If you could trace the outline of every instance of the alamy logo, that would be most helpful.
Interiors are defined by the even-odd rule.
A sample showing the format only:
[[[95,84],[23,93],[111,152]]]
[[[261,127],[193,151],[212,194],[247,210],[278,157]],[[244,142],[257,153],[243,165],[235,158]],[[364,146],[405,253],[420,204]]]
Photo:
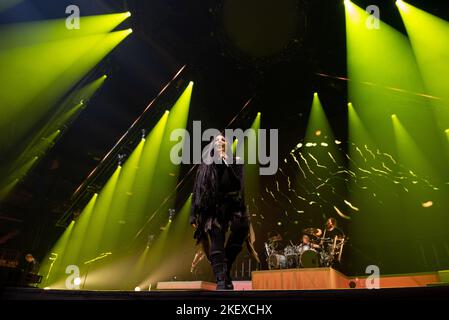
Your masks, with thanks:
[[[69,15],[66,20],[66,28],[69,30],[76,30],[80,29],[80,9],[78,6],[74,5],[68,5],[66,9],[65,13]]]
[[[365,273],[370,275],[366,278],[365,283],[365,285],[367,289],[379,289],[380,287],[380,270],[378,266],[374,265],[370,265],[366,267]]]
[[[379,30],[380,28],[380,10],[378,6],[375,5],[371,5],[366,8],[366,12],[369,16],[367,18],[366,23],[366,27],[370,30]]]
[[[65,273],[69,275],[66,279],[65,284],[66,288],[71,290],[76,289],[77,291],[80,287],[80,271],[78,266],[74,265],[68,265],[66,268]]]
[[[260,164],[259,171],[260,175],[274,175],[278,169],[278,130],[274,129],[267,130],[265,129],[248,129],[244,131],[241,129],[226,129],[224,132],[227,147],[225,149],[227,163],[233,163],[234,156],[231,145],[234,140],[237,139],[238,145],[235,156],[243,163],[248,164]],[[179,141],[171,148],[170,157],[172,163],[177,165],[181,164],[199,164],[203,162],[207,164],[223,162],[223,158],[218,156],[213,140],[206,148],[201,149],[202,142],[208,142],[223,134],[220,130],[211,128],[202,132],[201,125],[201,121],[194,121],[192,136],[186,129],[176,129],[171,132],[170,141]],[[193,153],[191,157],[191,149]]]

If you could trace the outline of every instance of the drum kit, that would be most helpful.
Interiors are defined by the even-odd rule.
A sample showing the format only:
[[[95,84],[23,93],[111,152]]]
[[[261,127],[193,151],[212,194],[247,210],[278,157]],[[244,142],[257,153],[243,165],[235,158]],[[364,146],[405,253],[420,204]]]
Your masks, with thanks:
[[[283,248],[280,245],[280,237],[269,238],[265,245],[269,270],[276,269],[307,268],[330,267],[337,263],[340,263],[344,245],[347,241],[346,236],[337,236],[330,238],[323,237],[322,230],[315,228],[308,228],[303,230],[303,241],[298,246],[291,243]]]

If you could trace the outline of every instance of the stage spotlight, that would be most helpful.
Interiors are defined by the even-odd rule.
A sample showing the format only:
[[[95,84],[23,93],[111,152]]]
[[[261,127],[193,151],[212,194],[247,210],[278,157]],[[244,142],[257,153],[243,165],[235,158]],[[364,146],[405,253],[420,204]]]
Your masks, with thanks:
[[[133,31],[133,30],[134,29],[130,28],[127,30],[130,35]]]
[[[131,11],[130,13],[129,11],[125,13],[126,18],[127,17],[130,17],[131,15]]]
[[[77,277],[74,279],[74,285],[79,286],[81,283],[81,278]]]
[[[396,3],[396,5],[399,9],[401,11],[404,13],[408,11],[409,7],[408,6],[405,2],[401,0],[397,0]]]
[[[145,247],[150,248],[153,243],[155,239],[155,235],[153,234],[149,234],[149,235],[147,239],[147,246]]]
[[[397,117],[397,115],[396,114],[392,114],[391,117],[392,119],[396,119]]]
[[[135,287],[134,291],[139,292],[137,291],[141,291],[141,289],[138,285],[137,287]]]
[[[107,77],[107,75],[103,75],[103,78],[106,79]]]
[[[352,3],[351,2],[350,0],[349,0],[344,0],[344,5],[346,6]]]
[[[126,155],[124,154],[118,154],[117,157],[118,163],[118,167],[121,167],[124,162],[124,161],[126,157]]]
[[[169,209],[169,222],[172,222],[175,216],[175,209]]]

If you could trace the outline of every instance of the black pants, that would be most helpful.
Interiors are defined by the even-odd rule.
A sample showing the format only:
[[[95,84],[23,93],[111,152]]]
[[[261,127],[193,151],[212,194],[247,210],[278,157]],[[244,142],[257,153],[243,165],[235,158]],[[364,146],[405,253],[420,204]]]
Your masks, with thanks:
[[[224,270],[224,271],[229,273],[239,253],[241,252],[243,244],[248,237],[249,227],[249,219],[247,216],[243,216],[232,214],[230,218],[227,222],[225,221],[218,226],[216,224],[212,224],[212,228],[208,231],[211,243],[210,250],[210,262],[215,274],[219,273]],[[225,244],[225,242],[229,225],[230,233],[228,239]]]

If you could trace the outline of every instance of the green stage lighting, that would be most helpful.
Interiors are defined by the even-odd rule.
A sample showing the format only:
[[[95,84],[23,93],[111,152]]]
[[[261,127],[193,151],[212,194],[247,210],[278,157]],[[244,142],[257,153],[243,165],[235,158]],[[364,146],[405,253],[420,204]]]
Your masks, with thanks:
[[[364,124],[360,118],[355,108],[351,102],[348,105],[348,116],[349,136],[349,140],[357,145],[363,146],[367,146],[375,149],[376,145],[372,139],[372,137],[367,130]]]
[[[440,134],[436,128],[434,115],[429,107],[429,100],[424,94],[425,86],[422,80],[420,69],[409,41],[403,34],[379,20],[379,29],[370,29],[365,25],[370,16],[366,11],[351,3],[351,11],[346,8],[347,55],[348,77],[348,93],[349,99],[357,108],[358,115],[372,136],[373,140],[386,152],[392,153],[395,149],[394,130],[390,118],[391,114],[397,114],[406,126],[412,126],[416,128],[413,134],[419,145],[427,148],[426,153],[436,154],[439,146],[423,142],[430,137],[436,137]]]
[[[80,262],[84,259],[89,257],[89,255],[86,256],[83,250],[84,241],[86,240],[87,236],[87,232],[89,225],[91,221],[92,213],[94,211],[98,195],[99,194],[95,193],[87,205],[83,210],[78,217],[69,237],[66,245],[64,249],[64,252],[61,256],[61,262],[65,269],[66,266],[74,264],[80,266]]]
[[[332,130],[326,116],[319,98],[318,93],[314,93],[312,105],[310,113],[307,127],[305,137],[305,142],[314,142],[318,136],[320,140],[327,140],[327,136],[331,141],[335,140]],[[322,133],[323,137],[320,137]]]
[[[3,88],[0,92],[0,98],[3,106],[0,110],[0,144],[4,151],[12,148],[18,141],[22,141],[35,128],[37,123],[43,122],[51,109],[58,100],[91,69],[99,62],[116,46],[130,34],[126,31],[119,31],[106,34],[94,35],[28,45],[0,50],[0,83]],[[55,55],[59,56],[57,60],[53,59]]]
[[[119,259],[120,255],[124,248],[130,245],[139,229],[143,226],[152,213],[172,191],[176,183],[178,166],[159,162],[169,156],[161,153],[169,150],[169,139],[165,140],[171,130],[175,128],[185,128],[189,109],[192,83],[186,89],[170,111],[166,110],[146,138],[141,140],[135,149],[123,165],[117,168],[97,197],[86,206],[81,214],[73,231],[70,243],[66,248],[66,256],[71,258],[64,258],[64,264],[69,263],[83,266],[85,261],[94,259],[105,252],[114,252],[114,257],[109,259]],[[166,222],[167,216],[153,220],[158,222],[150,226],[151,232],[160,233],[156,243],[138,257],[138,269],[147,270],[144,266],[149,262],[151,266],[162,258],[162,252],[168,242],[168,234],[172,232],[172,224],[176,234],[172,239],[181,239],[188,221],[190,204],[186,204],[173,221]],[[161,231],[156,229],[162,219],[165,225]],[[141,273],[137,272],[135,276],[143,278]],[[91,279],[98,279],[98,276],[92,276]],[[174,172],[175,176],[169,175]]]
[[[60,128],[68,126],[78,112],[85,107],[84,100],[89,100],[92,96],[100,87],[106,78],[100,76],[100,78],[88,84],[71,94],[67,98],[58,108],[44,126],[28,139],[26,143],[22,142],[22,148],[16,146],[15,155],[8,157],[11,159],[9,163],[5,163],[0,170],[1,175],[0,182],[0,186],[13,177],[20,171],[22,176],[25,176],[28,172],[21,169],[24,163],[36,155],[45,155],[48,150],[53,147],[61,133]],[[73,106],[73,101],[82,101]],[[29,171],[32,167],[28,167]]]
[[[426,92],[422,93],[428,97],[431,104],[434,108],[437,124],[442,131],[449,126],[449,84],[445,77],[440,76],[449,73],[449,44],[447,40],[449,37],[449,22],[430,14],[411,5],[405,2],[401,1],[402,4],[398,7],[409,37],[425,84]]]
[[[41,43],[66,40],[74,38],[83,37],[99,34],[106,34],[110,32],[129,17],[128,13],[117,13],[111,14],[80,17],[80,29],[68,29],[66,26],[66,19],[45,20],[21,23],[16,24],[4,25],[0,26],[0,38],[2,38],[0,45],[0,49],[8,49],[16,47],[35,45]]]
[[[166,126],[164,130],[160,146],[160,151],[158,155],[156,171],[158,174],[158,178],[150,188],[153,190],[151,194],[151,202],[155,205],[151,208],[147,208],[151,211],[155,211],[158,210],[162,203],[169,207],[173,206],[174,197],[169,197],[177,185],[180,166],[173,163],[170,156],[171,154],[172,148],[182,142],[180,141],[171,141],[170,136],[176,130],[186,128],[189,112],[193,86],[193,82],[189,82],[185,89],[170,110],[165,110],[165,116],[167,116]],[[186,137],[182,136],[181,138],[183,142]]]
[[[43,280],[40,285],[41,288],[48,287],[54,287],[54,283],[60,279],[62,275],[66,276],[65,271],[65,267],[62,262],[69,239],[75,225],[74,219],[65,230],[52,249],[43,260],[39,272],[40,274],[44,275]],[[61,288],[65,288],[62,285]]]
[[[234,155],[243,159],[244,161],[245,197],[249,203],[259,192],[259,174],[258,153],[258,138],[261,121],[261,113],[257,112],[250,127],[251,131],[248,131],[249,134],[244,137],[242,141],[236,139],[233,143],[231,147]],[[252,150],[256,154],[251,154],[249,145],[257,146]]]
[[[396,4],[400,9],[401,10],[406,12],[407,10],[407,6],[404,1],[400,0],[397,0],[396,3]]]
[[[238,142],[239,140],[237,138],[233,141],[232,146],[232,153],[235,155],[236,154]]]
[[[439,175],[435,173],[432,167],[420,148],[404,126],[396,114],[392,114],[391,117],[395,134],[396,140],[397,152],[399,160],[409,168],[413,171],[421,176],[430,176],[434,180],[439,179]]]
[[[343,182],[333,179],[333,173],[337,171],[343,164],[338,147],[335,142],[335,138],[333,132],[323,108],[318,93],[314,93],[312,102],[306,131],[303,143],[298,145],[291,151],[290,155],[298,165],[298,159],[305,163],[309,176],[306,176],[302,168],[298,168],[300,172],[296,177],[296,181],[291,189],[300,190],[305,185],[314,188],[320,185],[325,181],[329,182],[331,188],[340,194],[344,194],[345,187]],[[324,188],[319,194],[327,192]],[[310,169],[313,163],[315,169]]]
[[[175,265],[170,267],[168,265],[172,259],[179,259],[179,252],[171,250],[175,247],[182,249],[187,244],[193,248],[194,246],[191,233],[193,231],[188,227],[188,223],[190,215],[192,195],[190,194],[173,221],[172,226],[168,224],[164,227],[158,238],[150,250],[145,250],[139,260],[139,262],[136,266],[136,274],[139,274],[141,286],[148,287],[151,279],[155,280],[168,277],[170,272],[177,273],[176,270],[182,269],[181,265],[175,263]],[[144,258],[141,257],[145,254],[148,258],[145,263],[141,263]]]
[[[348,91],[348,113],[349,137],[347,155],[349,203],[358,209],[356,214],[352,215],[351,232],[353,241],[360,245],[359,250],[367,252],[374,249],[380,252],[391,250],[393,243],[412,243],[433,237],[440,232],[447,219],[447,191],[437,194],[446,187],[442,181],[448,181],[447,154],[442,156],[442,130],[449,127],[449,122],[431,107],[442,106],[448,91],[441,75],[449,73],[447,67],[447,41],[449,37],[443,22],[415,10],[403,1],[396,2],[404,21],[410,39],[380,20],[377,28],[366,24],[373,19],[365,10],[350,2],[345,0],[347,43]],[[420,253],[400,249],[383,261],[393,267],[397,260],[411,268],[419,268]],[[365,258],[354,256],[353,261],[361,264],[366,263]],[[379,238],[379,231],[395,230],[398,232],[384,232]]]

